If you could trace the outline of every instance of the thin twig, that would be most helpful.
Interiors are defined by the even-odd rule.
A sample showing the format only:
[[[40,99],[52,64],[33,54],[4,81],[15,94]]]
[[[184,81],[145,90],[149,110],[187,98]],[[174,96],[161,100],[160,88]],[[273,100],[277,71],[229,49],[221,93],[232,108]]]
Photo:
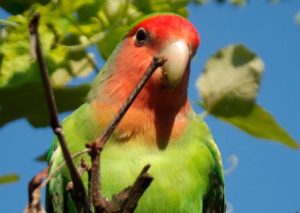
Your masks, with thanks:
[[[41,185],[42,188],[46,186],[51,179],[56,175],[56,173],[60,171],[65,165],[66,164],[64,160],[62,163],[53,170],[51,170],[51,172],[43,182]],[[86,148],[88,149],[85,149],[72,155],[72,159],[74,160],[78,157],[91,151],[89,150],[91,149]]]
[[[70,153],[67,147],[62,127],[58,119],[58,114],[56,105],[48,74],[48,72],[43,56],[39,37],[38,28],[39,23],[40,15],[36,13],[31,20],[29,26],[29,31],[30,31],[32,47],[34,48],[38,62],[42,80],[48,108],[50,116],[50,123],[53,130],[56,135],[57,135],[63,154],[67,166],[72,180],[74,184],[74,190],[76,193],[76,200],[73,201],[78,203],[80,207],[77,212],[89,212],[89,208],[86,194],[84,186],[79,174],[75,166]]]
[[[47,176],[48,172],[48,167],[42,171],[32,178],[28,185],[28,190],[29,202],[24,212],[27,213],[43,213],[45,212],[42,206],[41,201],[41,188],[42,180]]]
[[[51,127],[57,136],[68,168],[70,173],[73,184],[71,194],[79,212],[89,212],[89,206],[83,183],[73,162],[72,157],[68,151],[61,124],[58,119],[58,115],[56,105],[50,83],[47,68],[43,58],[37,29],[40,15],[36,14],[31,21],[29,27],[31,35],[31,41],[35,51],[41,73],[43,83],[47,101],[50,118]],[[112,212],[113,206],[116,202],[114,201],[109,202],[100,194],[100,155],[103,148],[106,143],[118,124],[129,108],[147,81],[158,67],[163,65],[167,59],[156,57],[154,57],[148,69],[133,91],[130,95],[125,103],[123,104],[118,113],[113,119],[100,137],[93,143],[88,146],[90,149],[90,155],[92,159],[92,163],[90,175],[90,186],[92,194],[91,196],[95,207],[96,212]],[[138,201],[153,179],[147,172],[150,166],[149,164],[142,171],[135,182],[133,186],[127,188],[117,195],[113,197],[119,201],[120,201],[117,207],[122,212],[132,212],[135,208]],[[48,177],[49,180],[52,177]]]
[[[153,180],[153,177],[151,176],[147,173],[150,167],[148,163],[142,170],[139,175],[136,179],[133,185],[125,189],[121,192],[118,194],[113,196],[111,203],[111,212],[116,212],[129,213],[134,211],[137,206],[137,204],[139,200],[145,191],[149,186]]]
[[[91,197],[90,197],[95,209],[95,212],[98,213],[106,212],[106,210],[109,206],[109,203],[101,193],[100,191],[101,187],[100,174],[100,165],[101,167],[100,160],[102,151],[104,144],[105,143],[99,143],[93,142],[95,143],[87,144],[87,147],[91,149],[90,154],[92,165],[91,164],[90,179],[90,185],[89,189],[90,191],[89,193]]]
[[[15,22],[3,19],[0,19],[0,27],[3,26],[17,27],[21,25]]]
[[[90,154],[92,163],[91,168],[91,188],[90,186],[92,202],[94,206],[95,210],[96,213],[101,212],[105,212],[109,205],[109,202],[102,195],[100,191],[101,184],[100,179],[100,159],[102,151],[103,146],[104,144],[91,143],[91,147],[90,145],[91,150]]]
[[[89,166],[88,166],[83,158],[82,157],[81,162],[78,168],[77,167],[78,172],[81,177],[83,176],[84,172],[88,172],[90,170]],[[72,192],[73,192],[73,183],[71,180],[67,185],[67,191]]]
[[[120,21],[118,21],[105,30],[98,33],[90,37],[87,36],[82,30],[76,22],[73,23],[76,27],[85,37],[87,41],[83,43],[72,45],[61,45],[67,50],[71,52],[81,51],[86,49],[91,46],[96,44],[102,41],[115,29],[122,24]]]
[[[96,140],[96,143],[98,143],[99,147],[102,148],[101,144],[105,145],[111,135],[133,102],[148,80],[157,68],[163,65],[166,61],[166,59],[161,57],[155,56],[152,60],[150,65],[149,66],[148,70],[147,70],[129,96],[126,101],[121,107],[118,113],[103,132],[100,138],[101,139]]]
[[[101,32],[95,35],[90,38],[87,37],[87,41],[86,42],[74,45],[61,45],[67,50],[71,52],[75,52],[84,50],[89,47],[95,44],[96,44],[104,39],[109,32],[111,32],[111,28],[109,28],[109,29],[103,32]]]
[[[103,132],[101,136],[92,143],[86,146],[91,149],[90,155],[92,163],[91,170],[91,187],[94,207],[96,212],[106,212],[110,208],[111,204],[102,196],[100,192],[101,188],[100,175],[101,177],[100,170],[100,158],[101,152],[103,148],[112,134],[115,129],[133,102],[148,80],[157,68],[163,65],[166,61],[166,59],[161,57],[154,57],[149,67],[125,102],[121,107],[119,111],[106,128]],[[144,192],[151,182],[152,180],[147,184],[137,186],[139,187],[145,187],[141,190]],[[135,196],[139,198],[132,202],[136,204],[143,193],[141,193]]]

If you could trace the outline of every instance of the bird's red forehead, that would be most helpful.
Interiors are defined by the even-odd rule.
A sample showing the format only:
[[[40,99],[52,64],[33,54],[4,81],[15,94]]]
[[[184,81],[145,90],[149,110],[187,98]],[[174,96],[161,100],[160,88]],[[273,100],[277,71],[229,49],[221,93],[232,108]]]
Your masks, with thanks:
[[[195,51],[200,43],[200,37],[196,29],[191,22],[184,18],[180,16],[172,14],[165,14],[161,15],[157,14],[159,15],[154,15],[144,19],[135,26],[128,34],[128,36],[134,35],[138,29],[142,27],[157,39],[163,41],[175,39],[183,39],[187,41]]]

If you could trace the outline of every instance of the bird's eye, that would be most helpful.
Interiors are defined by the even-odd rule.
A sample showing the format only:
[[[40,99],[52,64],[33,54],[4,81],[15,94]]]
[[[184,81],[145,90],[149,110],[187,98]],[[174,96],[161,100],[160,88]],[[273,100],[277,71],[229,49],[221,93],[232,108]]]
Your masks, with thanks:
[[[136,35],[136,42],[141,45],[147,43],[148,41],[148,35],[145,29],[143,28],[141,28],[137,30]]]

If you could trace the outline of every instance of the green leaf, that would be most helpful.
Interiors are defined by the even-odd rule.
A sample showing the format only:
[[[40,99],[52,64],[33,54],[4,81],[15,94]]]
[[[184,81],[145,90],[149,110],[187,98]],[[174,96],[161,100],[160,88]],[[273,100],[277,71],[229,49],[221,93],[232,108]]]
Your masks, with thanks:
[[[98,49],[102,56],[105,60],[110,56],[112,52],[123,36],[124,36],[128,29],[128,27],[124,26],[120,26],[113,29],[107,34],[106,33],[105,38],[100,41],[97,45]]]
[[[263,72],[263,61],[253,52],[243,45],[232,45],[222,49],[215,54],[208,60],[203,73],[197,81],[197,85],[203,100],[202,107],[204,107],[208,113],[248,133],[253,136],[265,139],[277,141],[290,147],[295,148],[299,147],[295,140],[282,128],[268,112],[256,104],[256,97],[260,86],[261,76]]]
[[[157,12],[173,12],[185,16],[189,15],[186,8],[189,2],[188,0],[175,0],[171,2],[166,0],[162,0],[158,1],[154,0],[142,1],[133,1],[132,4],[128,4],[128,1],[122,0],[118,1],[111,1],[107,2],[102,9],[98,14],[98,15],[105,30],[109,30],[109,33],[106,34],[105,38],[101,39],[97,44],[98,49],[104,59],[106,59],[109,57],[113,50],[128,30],[132,23],[133,23],[139,18],[143,15],[150,13]]]
[[[259,87],[262,72],[264,67],[261,59],[256,56],[256,54],[243,45],[239,44],[240,45],[232,45],[222,49],[212,56],[211,56],[206,65],[203,73],[198,80],[197,83],[200,93],[203,99],[205,109],[210,113],[215,115],[230,116],[238,114],[239,115],[245,115],[250,112],[255,103],[255,101]]]
[[[41,84],[28,84],[20,86],[22,88],[17,87],[9,88],[0,90],[0,127],[7,123],[20,118],[27,118],[32,125],[36,127],[45,126],[49,124],[48,113],[43,90]],[[83,85],[76,87],[62,87],[54,88],[54,92],[59,112],[63,112],[75,110],[80,105],[85,102],[86,95],[90,88],[90,85]]]
[[[300,11],[298,11],[295,16],[295,21],[298,26],[300,26]]]
[[[29,37],[27,28],[29,17],[19,15],[10,17],[9,20],[17,24],[13,26],[9,25],[4,28],[5,32],[0,39],[0,126],[19,118],[26,118],[35,126],[43,126],[48,124],[48,115],[44,101],[44,97],[41,85],[39,70],[36,61],[30,54],[30,46]],[[70,51],[66,46],[59,43],[62,39],[58,38],[64,34],[60,32],[65,26],[67,29],[69,24],[66,24],[62,21],[51,27],[51,19],[49,14],[42,16],[40,30],[42,46],[54,91],[59,98],[58,103],[59,112],[63,112],[73,110],[83,103],[89,87],[85,85],[80,87],[70,88],[65,86],[75,77],[81,77],[89,75],[93,70],[93,66],[92,61],[94,57],[82,50],[78,50],[74,52]],[[36,5],[35,7],[44,12],[50,8]],[[55,20],[55,16],[59,14],[56,12],[47,11],[53,15],[52,19]],[[59,94],[66,94],[67,96],[63,97]]]
[[[0,184],[6,184],[15,182],[19,180],[19,176],[15,174],[8,174],[0,176]]]
[[[67,13],[71,13],[86,5],[90,5],[95,3],[95,1],[93,0],[74,0],[76,1],[68,0],[62,0],[58,1],[55,1],[55,4],[57,4],[58,8],[63,11]]]
[[[8,11],[15,10],[14,14],[19,14],[11,17],[1,22],[3,26],[0,30],[0,126],[19,118],[27,118],[35,126],[42,126],[48,123],[46,108],[40,83],[40,76],[36,60],[30,53],[30,43],[28,31],[28,22],[34,12],[39,12],[41,16],[39,31],[44,55],[55,94],[68,93],[68,95],[57,100],[60,112],[73,110],[83,102],[88,86],[73,88],[66,87],[71,80],[76,77],[86,76],[92,72],[93,68],[88,48],[93,45],[97,45],[99,53],[106,60],[127,31],[129,26],[139,18],[147,13],[158,12],[172,12],[187,16],[187,8],[188,0],[175,0],[171,2],[167,0],[161,0],[129,1],[125,0],[115,1],[87,0],[79,0],[73,1],[69,0],[51,1],[45,0],[41,1],[31,0],[27,1],[13,0],[9,1],[1,1],[0,5],[4,6]]]
[[[298,148],[300,147],[298,143],[282,128],[279,125],[270,113],[269,113],[259,105],[255,105],[251,111],[247,115],[243,116],[238,115],[229,117],[218,117],[221,119],[256,137],[265,139],[270,140],[277,141],[286,145],[293,148]]]
[[[247,4],[247,0],[231,0],[229,1],[232,5],[239,6],[243,6]]]
[[[46,150],[46,151],[35,158],[34,160],[41,162],[47,162],[47,161],[49,150]]]
[[[12,14],[18,14],[23,12],[29,8],[30,8],[30,6],[36,3],[45,4],[51,1],[49,0],[1,0],[0,3],[0,7],[4,8],[6,11]]]

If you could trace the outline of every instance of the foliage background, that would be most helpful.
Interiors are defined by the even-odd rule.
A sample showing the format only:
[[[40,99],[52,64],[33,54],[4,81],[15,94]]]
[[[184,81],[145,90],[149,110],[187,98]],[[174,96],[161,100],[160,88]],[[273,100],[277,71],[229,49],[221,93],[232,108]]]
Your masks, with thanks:
[[[299,133],[300,105],[299,94],[300,88],[299,79],[300,75],[299,71],[300,63],[299,53],[300,47],[300,30],[294,21],[295,16],[300,7],[299,1],[292,1],[270,4],[264,1],[251,1],[247,6],[237,8],[231,5],[208,4],[203,6],[189,5],[190,14],[189,19],[195,24],[201,35],[202,42],[197,54],[193,61],[190,89],[190,99],[196,103],[199,97],[195,87],[195,82],[209,56],[221,48],[233,43],[244,43],[258,54],[264,61],[266,67],[259,96],[257,101],[268,109],[287,130],[299,141]],[[227,199],[232,204],[234,212],[294,212],[300,209],[300,173],[299,164],[300,160],[299,151],[292,150],[277,143],[263,142],[244,133],[212,117],[208,117],[207,121],[221,150],[226,168],[228,167],[226,160],[232,153],[239,158],[239,164],[235,171],[225,178]],[[33,160],[38,154],[44,152],[50,144],[52,134],[49,128],[33,129],[26,120],[21,119],[0,128],[0,140],[1,144],[0,155],[0,175],[12,172],[17,172],[21,178],[19,182],[12,184],[0,186],[0,210],[4,212],[21,212],[26,204],[27,200],[26,186],[29,180],[33,175],[42,169],[46,165]],[[69,83],[75,85],[90,81],[93,77],[93,73],[89,76]],[[8,14],[0,9],[0,18],[6,18]],[[97,63],[100,68],[103,64],[103,60],[97,56]],[[199,112],[203,111],[194,103],[194,108]],[[96,46],[90,49],[96,54]],[[62,113],[61,118],[65,117],[68,113]]]

